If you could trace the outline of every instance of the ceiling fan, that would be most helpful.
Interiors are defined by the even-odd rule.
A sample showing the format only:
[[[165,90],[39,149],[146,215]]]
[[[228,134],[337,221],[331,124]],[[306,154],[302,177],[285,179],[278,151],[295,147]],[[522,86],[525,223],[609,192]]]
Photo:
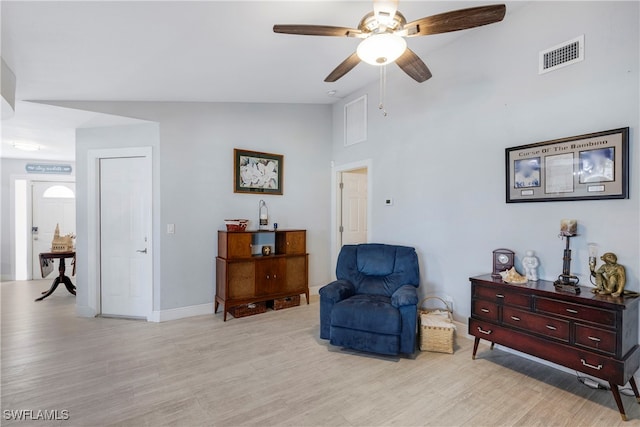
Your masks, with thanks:
[[[473,28],[501,21],[505,17],[506,9],[505,4],[474,7],[439,14],[412,21],[408,23],[405,18],[397,9],[398,0],[387,1],[383,0],[374,0],[374,11],[364,16],[356,28],[340,27],[320,25],[274,25],[273,32],[278,33],[300,35],[350,37],[362,39],[356,51],[338,66],[325,78],[324,82],[335,82],[351,70],[362,61],[374,65],[382,66],[394,62],[413,79],[421,83],[433,76],[426,65],[407,45],[405,38],[445,33]]]

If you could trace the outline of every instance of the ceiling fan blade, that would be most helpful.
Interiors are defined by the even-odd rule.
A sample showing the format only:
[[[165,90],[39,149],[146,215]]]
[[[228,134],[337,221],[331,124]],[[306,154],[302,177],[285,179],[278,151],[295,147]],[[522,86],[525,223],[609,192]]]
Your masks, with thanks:
[[[356,52],[350,56],[344,61],[340,64],[325,78],[324,82],[335,82],[346,74],[350,71],[361,62],[360,58],[358,56]]]
[[[391,25],[396,14],[398,6],[398,0],[374,0],[374,14],[379,22],[385,25]]]
[[[506,6],[502,4],[500,5],[482,6],[448,12],[423,18],[406,24],[404,28],[408,31],[407,36],[420,36],[445,33],[477,27],[501,21],[504,17],[506,12]]]
[[[432,74],[426,65],[411,49],[407,48],[405,52],[395,61],[402,70],[412,78],[418,82],[421,83],[432,77]]]
[[[351,28],[319,25],[274,25],[273,30],[276,33],[299,35],[324,36],[346,37],[351,36],[356,36],[362,33],[360,30]]]

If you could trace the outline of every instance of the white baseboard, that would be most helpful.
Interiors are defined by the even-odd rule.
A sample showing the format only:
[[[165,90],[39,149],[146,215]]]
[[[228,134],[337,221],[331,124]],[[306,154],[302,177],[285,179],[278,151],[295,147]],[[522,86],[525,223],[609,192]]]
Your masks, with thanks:
[[[157,311],[153,311],[151,315],[146,319],[150,322],[162,322],[203,315],[213,314],[213,303],[208,303],[206,304],[202,304]]]
[[[322,286],[310,286],[309,289],[310,295],[319,295],[319,291]]]

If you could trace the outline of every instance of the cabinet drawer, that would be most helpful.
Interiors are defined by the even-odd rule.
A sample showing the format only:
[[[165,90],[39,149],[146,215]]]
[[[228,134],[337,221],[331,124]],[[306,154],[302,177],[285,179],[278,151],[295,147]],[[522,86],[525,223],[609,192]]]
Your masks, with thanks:
[[[497,304],[483,300],[477,299],[472,301],[472,314],[480,318],[488,320],[498,322],[498,308]]]
[[[531,299],[530,295],[526,295],[521,293],[512,291],[505,289],[498,289],[490,287],[475,285],[474,290],[476,297],[486,299],[490,301],[501,301],[503,304],[526,308],[530,308],[531,304]]]
[[[512,337],[516,334],[514,331],[486,322],[471,318],[473,319],[469,319],[469,335],[486,340],[497,343],[510,342]]]
[[[569,322],[565,320],[544,316],[530,312],[526,312],[508,307],[503,307],[503,323],[526,331],[567,342],[569,342],[570,331]]]
[[[568,361],[562,364],[567,367],[605,380],[613,382],[619,385],[624,385],[629,378],[624,379],[624,362],[607,356],[599,355],[586,351],[582,352],[579,351],[568,354],[562,356]]]
[[[579,324],[575,324],[575,344],[607,353],[615,355],[616,353],[616,333],[612,331],[609,331],[596,328]]]
[[[545,313],[554,314],[575,319],[597,324],[614,327],[616,318],[615,312],[603,309],[576,304],[560,301],[552,300],[544,298],[538,298],[536,301],[536,311]]]

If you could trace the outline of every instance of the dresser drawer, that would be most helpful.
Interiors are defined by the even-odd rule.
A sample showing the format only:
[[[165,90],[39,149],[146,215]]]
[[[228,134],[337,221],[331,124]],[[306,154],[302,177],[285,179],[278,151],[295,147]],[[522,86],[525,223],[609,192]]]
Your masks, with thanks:
[[[474,299],[472,303],[472,315],[484,319],[491,321],[497,322],[499,317],[498,306],[496,303],[478,299]]]
[[[576,304],[544,298],[538,298],[536,301],[536,311],[545,313],[554,314],[575,319],[598,324],[605,326],[615,326],[616,314],[612,311]]]
[[[566,342],[569,342],[570,330],[569,321],[545,316],[529,312],[526,312],[508,307],[503,307],[503,324],[509,325],[530,332]]]
[[[624,376],[624,362],[607,356],[594,354],[586,351],[582,353],[578,352],[580,351],[562,355],[566,363],[560,363],[569,368],[615,383],[621,386],[626,383]]]
[[[579,324],[575,324],[575,344],[581,346],[597,350],[614,355],[616,354],[616,333],[614,332]]]
[[[515,335],[513,331],[493,324],[472,318],[473,319],[469,319],[469,335],[489,341],[498,343],[511,342],[511,338]]]
[[[531,308],[531,296],[505,289],[498,289],[490,287],[475,285],[474,288],[476,297],[486,299],[490,301],[501,302],[504,304],[526,308]]]

